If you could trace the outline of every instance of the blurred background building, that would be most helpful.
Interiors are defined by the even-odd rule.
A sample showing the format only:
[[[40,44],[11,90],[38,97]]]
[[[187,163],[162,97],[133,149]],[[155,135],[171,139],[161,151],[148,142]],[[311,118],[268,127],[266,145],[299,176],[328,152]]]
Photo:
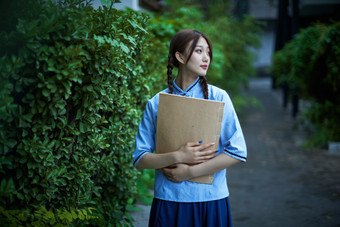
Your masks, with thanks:
[[[254,63],[254,65],[258,70],[258,75],[266,75],[267,73],[266,68],[271,65],[272,54],[277,50],[282,49],[286,42],[290,40],[299,30],[299,28],[304,28],[316,22],[323,22],[338,21],[340,18],[340,0],[251,0],[231,0],[232,12],[236,17],[241,17],[245,14],[248,14],[263,22],[264,22],[263,31],[260,35],[261,37],[261,48],[252,50],[258,58]]]
[[[268,73],[266,69],[271,65],[272,59],[272,55],[274,52],[275,41],[276,25],[278,11],[277,9],[279,0],[254,0],[250,1],[246,0],[232,0],[231,3],[232,4],[231,9],[232,14],[239,18],[246,14],[250,15],[262,22],[263,22],[263,31],[260,35],[261,41],[261,46],[257,49],[252,48],[251,50],[255,53],[256,59],[253,64],[256,69],[257,67],[258,76],[266,76]]]
[[[162,9],[162,8],[165,4],[163,0],[121,0],[121,3],[116,3],[114,7],[120,10],[126,8],[130,8],[137,11],[158,11]],[[93,7],[96,8],[97,8],[102,5],[100,0],[94,0],[93,3]]]

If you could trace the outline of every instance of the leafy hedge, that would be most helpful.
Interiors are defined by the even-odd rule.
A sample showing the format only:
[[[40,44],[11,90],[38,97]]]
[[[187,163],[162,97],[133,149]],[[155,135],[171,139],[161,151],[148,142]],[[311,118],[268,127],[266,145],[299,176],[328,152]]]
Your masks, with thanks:
[[[274,55],[273,74],[277,77],[279,81],[287,83],[290,87],[298,90],[301,97],[311,103],[311,107],[303,115],[312,122],[316,128],[316,132],[310,141],[311,145],[323,145],[330,141],[340,141],[340,95],[339,97],[340,84],[340,23],[336,23],[330,25],[318,24],[306,28],[300,31],[297,37],[285,45],[285,47]]]
[[[142,66],[142,54],[146,47],[147,32],[145,28],[146,16],[129,10],[119,11],[111,7],[106,7],[95,10],[84,1],[69,0],[59,5],[46,1],[31,1],[26,9],[12,15],[13,26],[1,31],[0,54],[1,79],[0,92],[0,162],[1,170],[0,205],[10,210],[21,209],[37,210],[42,206],[53,212],[60,208],[77,209],[93,207],[102,215],[107,223],[119,223],[125,218],[127,205],[132,203],[131,195],[135,194],[137,173],[132,165],[131,154],[134,147],[134,138],[141,114],[150,93],[150,87],[155,79],[144,73]],[[20,9],[20,1],[11,2],[13,9]]]

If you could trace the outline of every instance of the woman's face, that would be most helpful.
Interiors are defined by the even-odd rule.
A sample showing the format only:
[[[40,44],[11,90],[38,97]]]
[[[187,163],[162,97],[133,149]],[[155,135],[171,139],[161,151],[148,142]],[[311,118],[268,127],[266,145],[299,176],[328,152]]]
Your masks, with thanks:
[[[196,76],[205,76],[207,72],[208,68],[210,64],[210,58],[209,54],[210,50],[209,46],[206,40],[202,37],[200,37],[196,45],[190,58],[184,66],[185,69],[188,73],[193,74]]]

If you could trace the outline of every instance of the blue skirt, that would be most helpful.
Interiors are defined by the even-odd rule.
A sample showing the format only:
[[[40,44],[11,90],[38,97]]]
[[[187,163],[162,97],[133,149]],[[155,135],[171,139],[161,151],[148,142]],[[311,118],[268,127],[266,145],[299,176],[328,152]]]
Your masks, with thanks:
[[[228,197],[223,199],[213,201],[203,202],[184,203],[180,202],[174,202],[162,200],[154,198],[151,209],[149,221],[149,227],[183,227],[181,226],[190,227],[231,227],[232,225],[229,201]]]

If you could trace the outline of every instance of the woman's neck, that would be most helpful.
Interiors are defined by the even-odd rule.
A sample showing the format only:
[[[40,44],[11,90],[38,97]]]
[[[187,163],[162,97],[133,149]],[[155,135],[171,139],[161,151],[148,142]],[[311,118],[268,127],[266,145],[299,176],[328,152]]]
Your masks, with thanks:
[[[178,87],[179,87],[184,91],[194,82],[196,81],[197,77],[198,76],[192,76],[184,75],[183,73],[179,72],[178,72],[175,83],[176,83]]]

